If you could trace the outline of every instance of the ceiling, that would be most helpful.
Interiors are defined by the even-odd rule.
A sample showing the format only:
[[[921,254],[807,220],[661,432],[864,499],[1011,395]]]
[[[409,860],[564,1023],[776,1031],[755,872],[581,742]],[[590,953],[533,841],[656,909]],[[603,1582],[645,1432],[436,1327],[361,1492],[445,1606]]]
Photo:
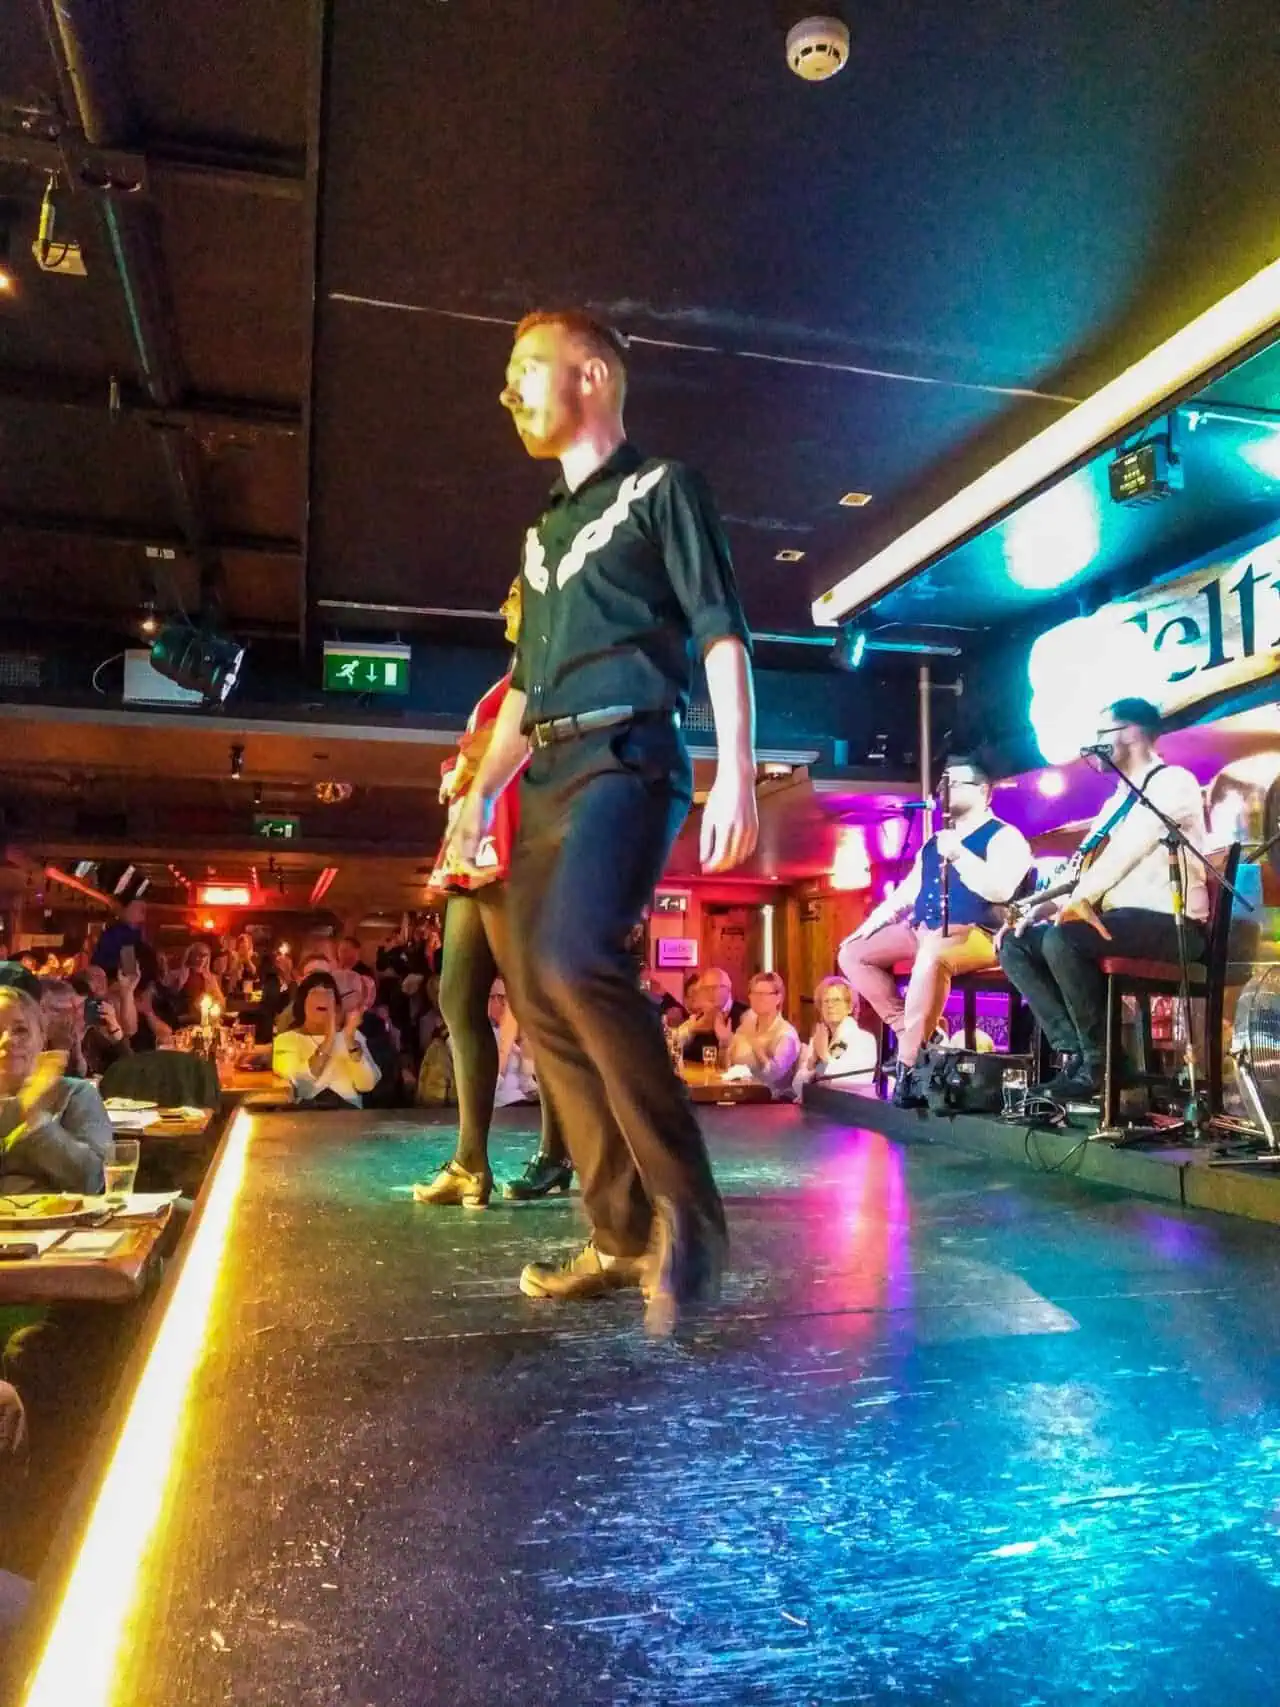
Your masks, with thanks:
[[[1272,0],[1070,0],[1026,8],[1006,0],[871,0],[843,7],[855,42],[849,66],[827,85],[805,85],[786,70],[782,38],[806,6],[743,0],[656,9],[652,0],[487,0],[483,10],[465,0],[199,0],[160,10],[139,0],[10,0],[0,16],[0,174],[20,288],[0,304],[0,579],[20,619],[75,618],[116,630],[152,592],[161,606],[211,604],[240,632],[302,640],[342,627],[470,635],[460,611],[495,609],[547,480],[520,452],[495,401],[513,323],[532,305],[584,302],[633,336],[630,429],[641,444],[702,466],[725,512],[751,622],[758,630],[807,631],[810,599],[920,514],[1271,258],[1280,133],[1275,125],[1277,16]],[[49,165],[61,168],[56,234],[83,244],[87,278],[40,273],[30,249]],[[884,620],[957,623],[947,589]],[[81,49],[79,97],[59,60]],[[134,293],[131,323],[116,257],[124,254]],[[848,491],[872,493],[866,508],[841,508]],[[88,190],[105,176],[137,192]]]
[[[1254,355],[1147,428],[1121,441],[1125,449],[1167,433],[1181,470],[1183,486],[1163,500],[1117,504],[1110,497],[1108,471],[1116,452],[1110,448],[881,598],[870,607],[872,626],[911,624],[946,611],[960,638],[974,629],[999,629],[1024,621],[1046,626],[1045,612],[1067,596],[1103,584],[1111,597],[1151,582],[1170,571],[1190,567],[1223,548],[1280,525],[1280,344],[1279,340]]]

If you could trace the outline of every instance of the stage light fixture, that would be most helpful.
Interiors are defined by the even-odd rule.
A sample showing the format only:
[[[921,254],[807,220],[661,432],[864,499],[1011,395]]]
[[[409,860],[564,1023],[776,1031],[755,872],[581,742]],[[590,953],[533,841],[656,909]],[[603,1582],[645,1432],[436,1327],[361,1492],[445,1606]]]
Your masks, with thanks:
[[[234,639],[191,626],[173,625],[162,630],[153,643],[150,654],[151,666],[159,674],[185,688],[202,694],[207,703],[224,704],[237,684],[246,649]]]
[[[861,667],[867,650],[868,636],[865,628],[857,624],[850,624],[842,626],[831,655],[837,668],[847,671],[854,671]]]

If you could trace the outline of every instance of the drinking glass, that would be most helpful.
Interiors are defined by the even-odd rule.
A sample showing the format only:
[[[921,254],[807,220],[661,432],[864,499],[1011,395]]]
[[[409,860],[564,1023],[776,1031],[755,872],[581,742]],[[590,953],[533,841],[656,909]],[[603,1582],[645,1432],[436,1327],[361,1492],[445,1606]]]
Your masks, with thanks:
[[[1017,1114],[1021,1113],[1026,1101],[1028,1086],[1028,1074],[1026,1068],[1006,1068],[1002,1074],[1002,1097],[1003,1109],[1006,1114]]]
[[[718,1064],[718,1048],[714,1046],[704,1046],[702,1050],[702,1062],[705,1070],[709,1072],[714,1071]]]
[[[140,1160],[140,1141],[135,1139],[117,1139],[110,1144],[104,1161],[105,1189],[108,1197],[122,1201],[133,1191]]]

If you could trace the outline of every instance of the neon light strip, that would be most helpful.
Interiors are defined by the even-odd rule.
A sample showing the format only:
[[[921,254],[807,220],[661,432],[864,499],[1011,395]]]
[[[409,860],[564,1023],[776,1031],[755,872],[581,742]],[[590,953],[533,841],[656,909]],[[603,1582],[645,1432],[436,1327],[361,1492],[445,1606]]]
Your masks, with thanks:
[[[1280,321],[1280,260],[1276,260],[921,520],[815,600],[811,612],[817,626],[831,626],[865,606],[1061,470],[1104,447],[1131,424]]]
[[[23,1707],[110,1707],[116,1670],[133,1622],[142,1616],[138,1594],[145,1562],[174,1469],[179,1432],[193,1376],[201,1356],[233,1211],[241,1188],[252,1121],[242,1109],[232,1120],[219,1164],[158,1333],[140,1378]]]

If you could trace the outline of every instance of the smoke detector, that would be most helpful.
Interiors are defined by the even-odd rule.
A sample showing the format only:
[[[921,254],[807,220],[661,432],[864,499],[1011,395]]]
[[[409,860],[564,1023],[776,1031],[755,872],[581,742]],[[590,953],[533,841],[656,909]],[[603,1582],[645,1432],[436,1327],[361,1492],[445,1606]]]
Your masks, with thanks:
[[[836,75],[846,64],[850,49],[850,32],[841,20],[828,16],[818,15],[806,18],[794,25],[788,33],[786,43],[788,64],[796,75],[807,81],[824,81]]]

